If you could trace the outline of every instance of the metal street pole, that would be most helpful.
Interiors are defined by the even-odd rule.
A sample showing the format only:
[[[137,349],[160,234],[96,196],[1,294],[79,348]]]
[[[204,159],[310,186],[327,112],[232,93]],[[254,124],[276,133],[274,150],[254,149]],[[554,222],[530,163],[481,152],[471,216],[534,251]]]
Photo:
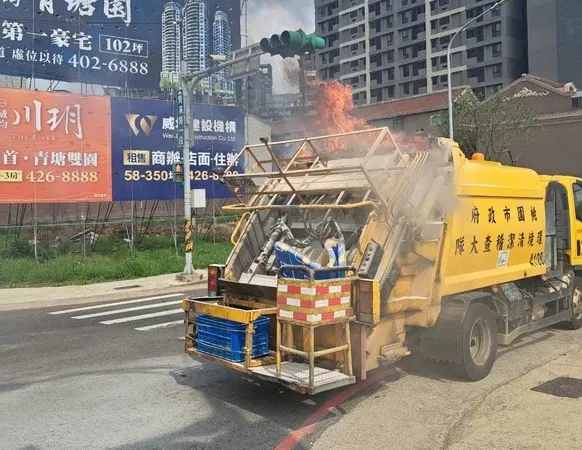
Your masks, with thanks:
[[[185,256],[185,266],[182,275],[187,276],[192,276],[194,272],[192,261],[193,243],[193,235],[192,204],[190,174],[190,149],[194,146],[193,129],[192,93],[200,81],[212,74],[230,66],[261,56],[264,52],[263,51],[247,55],[192,74],[188,73],[187,62],[182,60],[181,65],[181,70],[180,81],[183,92],[184,100],[184,142],[183,146],[184,188],[184,214],[185,218],[184,225],[185,240],[184,244]]]
[[[447,51],[447,68],[448,90],[448,108],[449,130],[449,138],[454,140],[453,111],[452,86],[452,77],[451,56],[452,44],[455,38],[470,25],[488,13],[507,1],[508,0],[499,0],[489,8],[463,25],[456,33],[454,33],[448,44]]]
[[[184,224],[184,236],[185,265],[183,275],[193,275],[194,271],[192,261],[193,239],[192,235],[193,231],[192,222],[191,192],[190,169],[190,151],[192,140],[191,135],[192,127],[192,107],[191,102],[192,96],[187,78],[188,71],[186,61],[181,61],[181,73],[180,80],[183,93],[184,103],[184,133],[183,156],[184,178],[183,186],[184,188],[184,215],[185,219]]]

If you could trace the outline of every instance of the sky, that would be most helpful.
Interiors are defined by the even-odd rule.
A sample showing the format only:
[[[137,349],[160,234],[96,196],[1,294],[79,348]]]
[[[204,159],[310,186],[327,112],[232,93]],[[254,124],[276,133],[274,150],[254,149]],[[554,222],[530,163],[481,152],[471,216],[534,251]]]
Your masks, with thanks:
[[[275,33],[279,33],[287,29],[294,30],[301,28],[307,33],[315,32],[315,23],[314,0],[248,0],[248,26],[249,44],[259,42],[262,37],[269,37]],[[283,74],[283,60],[280,56],[272,57],[267,55],[263,57],[262,62],[272,64],[274,77],[274,92],[279,93],[296,92],[298,88],[289,84]],[[244,35],[244,13],[241,22],[241,30]],[[245,41],[243,36],[242,44],[244,47]]]

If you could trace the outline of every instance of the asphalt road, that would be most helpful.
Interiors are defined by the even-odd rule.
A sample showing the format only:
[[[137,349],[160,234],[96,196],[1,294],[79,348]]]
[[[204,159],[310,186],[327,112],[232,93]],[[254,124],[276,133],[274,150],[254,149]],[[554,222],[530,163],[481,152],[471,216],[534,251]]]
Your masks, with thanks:
[[[22,311],[4,312],[0,315],[0,449],[82,449],[98,448],[145,449],[271,449],[315,416],[323,420],[295,448],[501,448],[533,448],[513,445],[515,436],[529,438],[536,448],[544,448],[544,430],[572,423],[561,420],[556,424],[546,417],[541,429],[534,418],[543,414],[559,417],[564,405],[543,394],[532,394],[530,388],[565,369],[548,369],[547,363],[563,360],[562,367],[574,368],[574,353],[582,348],[582,333],[552,328],[525,337],[511,347],[500,350],[498,360],[491,376],[479,383],[466,383],[449,378],[440,368],[410,358],[397,364],[401,371],[357,392],[340,405],[333,401],[347,391],[341,390],[306,398],[271,383],[259,381],[209,362],[193,360],[183,354],[181,314],[177,311],[181,295],[174,295],[101,304]],[[497,422],[490,418],[504,402],[503,413],[514,411],[526,394],[537,395],[525,409],[533,415],[514,423],[505,417]],[[544,407],[536,412],[537,399],[545,399]],[[484,434],[480,419],[493,430]],[[555,441],[560,432],[548,437],[548,444]],[[533,380],[523,381],[528,374]]]
[[[328,396],[319,396],[313,401],[271,383],[261,383],[240,374],[205,361],[196,361],[183,354],[182,326],[171,323],[181,319],[182,315],[172,313],[182,295],[164,298],[102,305],[80,305],[78,311],[66,312],[74,307],[5,312],[0,315],[0,449],[68,449],[75,448],[172,449],[177,448],[270,449],[307,418]],[[160,315],[133,320],[140,315]]]

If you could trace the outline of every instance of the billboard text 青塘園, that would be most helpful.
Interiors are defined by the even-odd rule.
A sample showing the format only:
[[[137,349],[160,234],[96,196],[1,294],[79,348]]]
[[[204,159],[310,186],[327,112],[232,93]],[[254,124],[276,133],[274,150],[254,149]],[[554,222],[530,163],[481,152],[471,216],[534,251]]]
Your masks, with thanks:
[[[161,24],[162,2],[138,0],[3,0],[0,4],[0,73],[10,75],[134,88],[158,88],[161,68]]]

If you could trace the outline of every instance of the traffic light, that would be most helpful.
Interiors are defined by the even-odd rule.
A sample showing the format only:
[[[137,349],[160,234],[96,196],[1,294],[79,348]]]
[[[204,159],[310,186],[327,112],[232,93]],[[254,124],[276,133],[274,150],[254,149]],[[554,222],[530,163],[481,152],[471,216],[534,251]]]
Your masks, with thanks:
[[[173,170],[174,174],[173,179],[175,184],[180,184],[184,183],[184,166],[182,162],[178,162],[174,164],[173,165]]]
[[[270,38],[263,38],[260,43],[261,50],[272,55],[280,55],[284,58],[302,55],[306,53],[312,53],[319,49],[323,49],[326,45],[324,39],[314,33],[307,35],[302,29],[295,31],[283,31],[280,35],[274,34]]]

